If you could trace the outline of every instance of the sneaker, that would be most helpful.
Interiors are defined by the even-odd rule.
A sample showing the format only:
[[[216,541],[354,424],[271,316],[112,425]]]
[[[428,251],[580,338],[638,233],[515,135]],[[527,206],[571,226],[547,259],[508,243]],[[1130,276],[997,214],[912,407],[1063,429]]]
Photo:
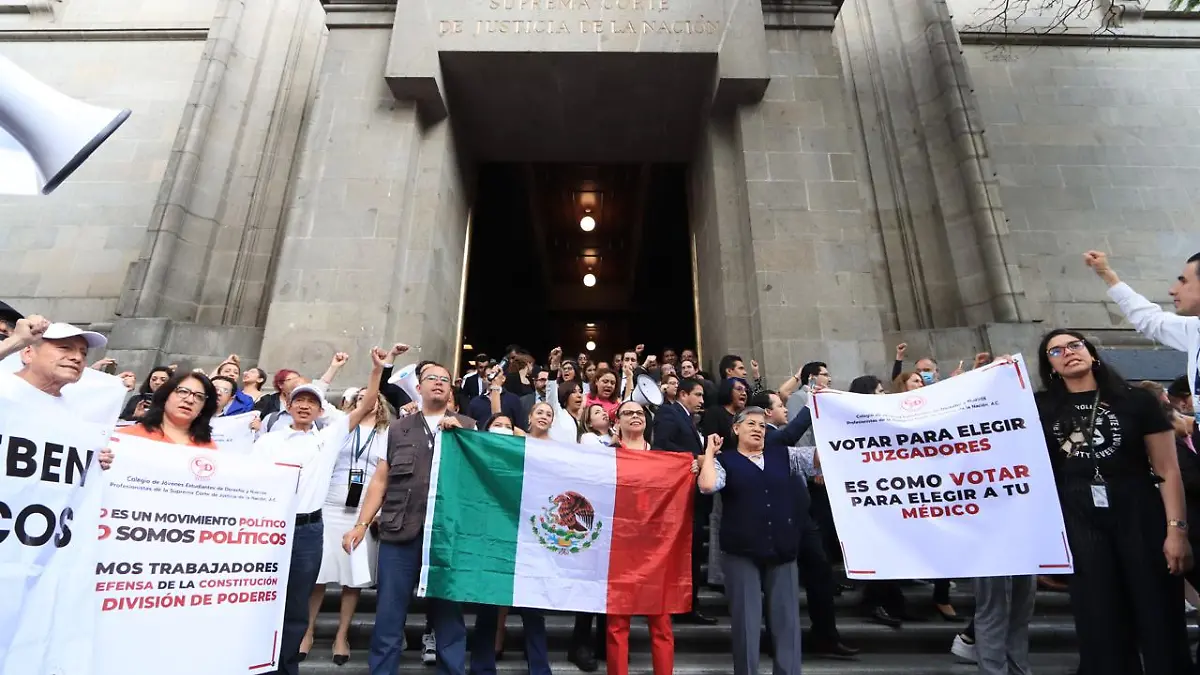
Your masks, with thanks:
[[[1188,616],[1196,616],[1198,612],[1198,609],[1185,599],[1185,614]]]
[[[436,662],[436,643],[434,633],[430,632],[422,635],[422,663],[426,665],[434,665]]]
[[[974,640],[962,634],[958,634],[955,638],[950,651],[954,655],[967,662],[972,663],[977,663],[976,648]]]

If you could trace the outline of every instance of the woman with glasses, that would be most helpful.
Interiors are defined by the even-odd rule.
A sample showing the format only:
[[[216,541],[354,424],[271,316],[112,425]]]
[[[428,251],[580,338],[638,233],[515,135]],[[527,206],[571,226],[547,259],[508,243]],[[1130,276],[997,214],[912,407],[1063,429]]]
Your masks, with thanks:
[[[239,391],[236,381],[232,376],[219,375],[211,379],[217,395],[217,417],[238,415],[253,410],[254,402],[250,397]]]
[[[217,393],[211,381],[203,373],[183,372],[172,376],[156,388],[147,410],[135,424],[117,429],[117,433],[186,446],[199,447],[216,450],[217,446],[211,436],[211,420],[217,409]]]
[[[1038,350],[1038,366],[1044,389],[1035,396],[1048,447],[1074,564],[1069,591],[1080,651],[1080,672],[1089,675],[1183,675],[1191,672],[1183,599],[1183,573],[1192,565],[1184,494],[1171,426],[1154,395],[1129,385],[1099,357],[1095,347],[1079,332],[1057,329],[1045,335]]]
[[[771,635],[774,639],[773,672],[777,675],[800,675],[801,669],[798,568],[799,538],[809,506],[807,492],[797,482],[804,480],[803,458],[797,449],[790,449],[777,439],[766,442],[766,411],[750,405],[739,412],[732,426],[736,444],[717,455],[725,441],[715,434],[710,435],[699,465],[698,487],[703,494],[721,493],[723,498],[719,542],[726,592],[730,607],[734,675],[758,674],[764,603]]]
[[[631,400],[620,403],[616,412],[617,421],[615,446],[620,450],[648,451],[652,448],[645,436],[647,425],[647,413],[641,404]],[[651,645],[651,656],[654,675],[672,675],[674,662],[674,641],[671,616],[665,613],[647,616]],[[606,633],[607,675],[626,675],[629,671],[629,650],[628,646],[631,616],[609,614],[607,618]]]

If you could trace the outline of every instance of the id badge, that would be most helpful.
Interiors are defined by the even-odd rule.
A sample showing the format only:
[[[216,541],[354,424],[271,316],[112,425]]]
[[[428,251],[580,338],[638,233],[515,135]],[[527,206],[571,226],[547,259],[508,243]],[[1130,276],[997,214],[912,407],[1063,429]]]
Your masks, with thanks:
[[[1109,503],[1107,493],[1106,485],[1102,484],[1091,484],[1091,491],[1093,503],[1096,508],[1109,508]]]
[[[363,470],[352,470],[350,473],[347,497],[345,504],[347,507],[354,508],[359,506],[364,487],[364,481],[365,475]]]

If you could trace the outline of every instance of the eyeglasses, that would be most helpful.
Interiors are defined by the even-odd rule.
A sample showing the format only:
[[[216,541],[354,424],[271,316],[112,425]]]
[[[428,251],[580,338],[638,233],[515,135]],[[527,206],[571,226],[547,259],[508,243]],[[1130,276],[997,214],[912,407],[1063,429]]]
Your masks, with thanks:
[[[185,387],[179,386],[172,393],[178,396],[182,400],[190,400],[201,403],[205,402],[207,399],[207,395],[202,392],[194,391]]]
[[[225,387],[216,387],[215,389],[218,395],[224,395],[228,396],[233,394],[233,390]]]
[[[440,382],[445,384],[449,384],[452,380],[446,376],[440,376],[431,374],[424,377],[422,379],[423,382]]]
[[[624,410],[620,412],[620,417],[640,417],[644,418],[646,416],[644,410]]]
[[[1072,353],[1076,353],[1087,348],[1083,340],[1075,340],[1064,345],[1053,347],[1047,350],[1047,355],[1053,358],[1059,358],[1068,352]]]

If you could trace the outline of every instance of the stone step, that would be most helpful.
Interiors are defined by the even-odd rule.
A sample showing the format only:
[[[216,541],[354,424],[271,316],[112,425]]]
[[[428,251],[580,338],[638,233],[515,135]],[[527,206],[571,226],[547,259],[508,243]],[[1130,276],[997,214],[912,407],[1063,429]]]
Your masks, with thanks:
[[[845,643],[872,653],[917,653],[940,654],[948,650],[957,632],[965,627],[966,623],[950,623],[942,620],[906,623],[901,629],[892,629],[872,623],[859,616],[842,614],[838,618],[838,629]],[[674,629],[677,652],[698,653],[730,652],[731,626],[727,617],[722,617],[716,626],[677,624]],[[1042,652],[1070,651],[1075,648],[1074,624],[1069,616],[1036,616],[1030,627],[1031,650]],[[572,633],[573,616],[553,614],[546,617],[549,649],[556,654],[565,654]],[[349,636],[352,648],[368,648],[375,617],[368,615],[357,615],[351,622]],[[523,627],[519,616],[509,616],[506,623],[506,650],[520,654],[523,637]],[[337,628],[337,616],[322,613],[317,619],[315,636],[317,640],[333,641]],[[631,650],[648,650],[649,641],[648,630],[644,621],[635,618],[631,628]],[[425,623],[425,615],[417,614],[408,616],[406,635],[409,646],[418,645]],[[803,626],[808,629],[808,616],[802,616]],[[469,617],[467,623],[469,629],[473,622]]]
[[[976,675],[977,666],[959,661],[944,651],[936,654],[865,654],[853,661],[830,660],[806,657],[803,663],[804,675]],[[339,668],[332,663],[330,645],[315,645],[308,659],[300,665],[301,675],[368,675],[367,654],[363,649],[353,651],[349,662]],[[724,655],[676,653],[674,675],[728,675],[732,670],[731,658]],[[1074,675],[1078,657],[1073,653],[1038,653],[1031,656],[1032,670],[1039,675]],[[423,665],[416,650],[404,653],[398,673],[405,675],[432,674],[435,668]],[[497,663],[497,673],[507,675],[529,672],[519,653],[512,653]],[[630,658],[630,675],[653,675],[648,653],[633,649]],[[558,675],[577,675],[581,671],[560,656],[552,654],[551,669]],[[771,661],[764,657],[759,666],[759,674],[771,674]],[[602,663],[598,673],[605,673]]]
[[[908,607],[915,613],[922,614],[932,613],[932,587],[923,584],[904,587]],[[1069,614],[1069,599],[1067,593],[1040,591],[1036,601],[1037,612],[1044,614]],[[951,592],[951,603],[961,616],[970,616],[974,610],[974,597],[969,581],[959,581]],[[720,591],[705,589],[700,592],[700,611],[715,617],[728,614],[725,597]],[[861,599],[861,591],[849,589],[834,599],[839,613],[856,611]],[[326,592],[321,608],[322,612],[337,613],[340,605],[341,588],[331,587]],[[363,589],[358,606],[358,612],[366,614],[373,613],[377,606],[377,594],[375,589]],[[420,613],[424,611],[425,599],[413,598],[410,612]],[[807,607],[807,599],[802,591],[800,599],[801,608]]]

